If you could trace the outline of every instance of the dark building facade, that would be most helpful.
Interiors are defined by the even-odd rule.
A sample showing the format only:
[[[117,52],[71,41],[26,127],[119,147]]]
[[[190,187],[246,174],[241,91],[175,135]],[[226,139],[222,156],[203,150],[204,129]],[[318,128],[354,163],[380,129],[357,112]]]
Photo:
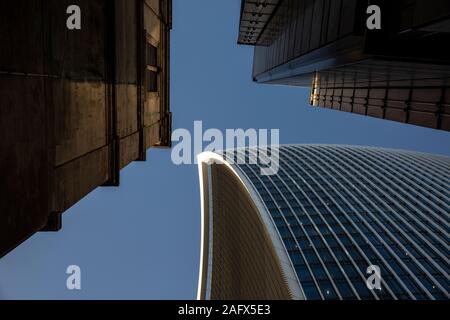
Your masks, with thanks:
[[[450,299],[449,255],[450,207],[450,157],[378,148],[330,145],[288,145],[271,148],[279,164],[276,174],[263,176],[260,169],[272,160],[255,148],[239,149],[234,152],[234,158],[224,157],[219,153],[204,153],[199,156],[199,168],[202,206],[202,244],[198,299],[304,299],[309,300],[332,299]],[[368,288],[367,281],[371,275],[367,271],[369,266],[379,266],[381,290]],[[259,153],[258,163],[251,164],[249,157]]]
[[[238,43],[255,46],[253,74],[254,82],[292,85],[312,88],[310,101],[311,105],[443,130],[450,131],[450,51],[446,45],[450,40],[450,2],[446,0],[409,0],[387,1],[353,0],[243,0]],[[368,17],[367,10],[370,5],[378,5],[381,10],[381,30],[368,30],[366,23]]]
[[[37,231],[56,231],[60,229],[62,213],[98,186],[118,186],[120,169],[132,162],[145,160],[147,149],[151,147],[170,147],[171,115],[169,108],[169,66],[171,15],[172,7],[171,0],[16,0],[0,2],[0,171],[2,179],[0,186],[0,258]],[[73,5],[80,7],[81,29],[70,30],[66,23],[70,16],[68,8]]]

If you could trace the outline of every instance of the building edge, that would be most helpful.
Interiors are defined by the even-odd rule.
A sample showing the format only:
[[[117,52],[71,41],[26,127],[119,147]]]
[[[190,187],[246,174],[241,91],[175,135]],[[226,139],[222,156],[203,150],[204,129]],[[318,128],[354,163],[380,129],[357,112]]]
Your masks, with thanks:
[[[200,192],[201,214],[200,256],[199,267],[199,276],[197,294],[197,300],[207,300],[207,282],[210,278],[210,255],[212,243],[210,241],[210,217],[211,213],[207,205],[209,202],[209,194],[208,190],[210,183],[208,176],[208,166],[212,164],[223,164],[234,174],[244,188],[248,193],[249,197],[253,202],[259,214],[261,221],[263,221],[266,233],[270,239],[277,257],[277,263],[285,280],[293,300],[305,300],[305,296],[302,289],[294,267],[281,237],[276,226],[263,202],[259,197],[257,192],[245,176],[239,170],[236,166],[230,163],[219,154],[212,152],[205,152],[197,155],[199,178]]]

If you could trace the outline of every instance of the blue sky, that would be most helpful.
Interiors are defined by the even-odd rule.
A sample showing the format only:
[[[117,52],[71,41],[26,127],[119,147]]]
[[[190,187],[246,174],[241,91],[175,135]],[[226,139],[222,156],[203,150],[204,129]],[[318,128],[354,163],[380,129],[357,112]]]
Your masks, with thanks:
[[[197,167],[193,165],[176,166],[172,164],[169,150],[150,150],[147,163],[134,163],[122,171],[120,188],[99,188],[65,213],[62,232],[37,234],[0,261],[0,299],[194,299],[196,295],[198,271],[200,235],[200,208]],[[202,120],[205,129],[250,128],[280,129],[280,143],[335,143],[390,147],[450,155],[450,133],[412,126],[308,106],[309,89],[254,84],[251,80],[253,49],[236,45],[240,4],[240,0],[174,0],[174,21],[172,37],[172,69],[171,106],[174,116],[174,128],[193,129],[194,120]],[[66,267],[73,264],[80,265],[82,272],[82,291],[70,291],[66,289]]]

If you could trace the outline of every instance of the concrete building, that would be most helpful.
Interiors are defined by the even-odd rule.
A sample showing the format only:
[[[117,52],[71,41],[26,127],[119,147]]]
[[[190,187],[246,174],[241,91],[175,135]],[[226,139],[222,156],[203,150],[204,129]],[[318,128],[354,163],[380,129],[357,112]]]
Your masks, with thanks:
[[[119,186],[119,171],[131,162],[145,160],[147,149],[151,147],[170,147],[171,115],[169,108],[169,67],[171,16],[172,7],[171,0],[13,0],[0,1],[0,175],[2,179],[0,186],[0,258],[37,231],[58,231],[61,227],[61,214],[89,193],[99,186]],[[74,11],[67,9],[74,4],[80,9],[81,29],[69,29],[67,23]]]
[[[311,105],[443,130],[450,131],[450,51],[446,45],[450,40],[450,2],[446,0],[400,0],[396,1],[348,0],[242,0],[242,5],[238,43],[255,46],[254,55],[253,80],[259,83],[292,85],[311,88]],[[369,5],[377,5],[381,11],[381,29],[369,29],[367,23],[373,11],[368,11]]]
[[[232,156],[209,152],[199,155],[202,221],[202,235],[198,298],[226,300],[239,299],[303,299],[310,300],[333,299],[450,299],[450,263],[448,258],[450,222],[450,157],[377,148],[328,145],[287,145],[270,148],[270,159],[257,148],[237,149]],[[278,172],[273,175],[261,175],[261,168],[272,159],[278,159]],[[372,276],[375,266],[379,268],[379,290]],[[259,161],[252,165],[249,158],[258,154]],[[369,279],[374,286],[372,291],[367,285]]]

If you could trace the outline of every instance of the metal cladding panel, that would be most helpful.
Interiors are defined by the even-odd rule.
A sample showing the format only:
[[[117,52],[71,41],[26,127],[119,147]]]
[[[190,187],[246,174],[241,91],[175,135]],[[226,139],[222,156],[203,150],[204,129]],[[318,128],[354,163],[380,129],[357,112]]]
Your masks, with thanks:
[[[262,153],[256,148],[237,149],[234,154],[233,165],[244,176],[263,202],[265,210],[269,212],[297,274],[299,283],[307,299],[450,299],[448,247],[450,226],[450,157],[379,148],[332,145],[288,145],[272,147]],[[367,270],[369,266],[379,266],[381,273],[381,289],[370,290],[367,285]],[[272,175],[263,175],[260,170],[278,160],[278,170]],[[249,156],[255,157],[259,153],[258,164],[250,164]]]
[[[268,22],[271,18],[273,13],[276,9],[280,0],[242,0],[241,14],[238,43],[243,44],[253,45],[257,43]]]
[[[450,37],[447,29],[450,19],[450,11],[448,2],[438,1],[437,5],[429,6],[426,1],[385,1],[381,0],[369,2],[380,6],[383,14],[382,30],[367,31],[365,18],[368,1],[356,0],[307,0],[303,1],[281,0],[270,13],[270,17],[251,42],[255,47],[254,78],[258,78],[266,72],[277,73],[275,68],[290,63],[296,64],[295,60],[314,52],[324,61],[328,60],[326,46],[335,42],[339,42],[349,36],[358,37],[364,40],[364,45],[355,47],[351,51],[359,51],[359,55],[352,54],[353,62],[357,62],[362,54],[374,56],[390,57],[394,59],[413,58],[421,61],[448,62],[449,51],[442,48],[441,44],[449,41]],[[332,67],[340,67],[337,60],[334,65],[318,67],[317,71]],[[289,52],[288,48],[294,48],[293,52]]]
[[[254,53],[253,80],[260,83],[292,85],[308,87],[312,84],[311,97],[311,105],[339,110],[437,129],[449,131],[450,116],[448,112],[448,102],[446,98],[450,79],[450,51],[441,44],[450,42],[450,6],[448,1],[436,1],[436,5],[429,5],[429,1],[419,0],[385,1],[381,0],[368,1],[358,0],[311,0],[299,1],[281,0],[271,13],[270,17],[254,42],[255,48]],[[381,6],[382,16],[382,30],[367,30],[365,18],[368,3]],[[399,87],[409,94],[406,98],[390,97]],[[382,87],[386,92],[386,97],[373,97]],[[343,95],[343,90],[353,88],[355,93]],[[441,91],[439,97],[434,96],[431,102],[429,96],[434,94],[437,90]]]
[[[211,198],[213,216],[211,229],[213,242],[211,255],[212,265],[208,298],[212,300],[232,300],[237,298],[246,300],[291,299],[292,297],[276,256],[274,247],[256,208],[244,186],[240,182],[238,178],[223,165],[214,165],[210,168]]]
[[[436,23],[440,21],[447,20],[450,13],[450,2],[445,0],[433,0],[431,6],[431,2],[426,0],[401,0],[396,4],[398,9],[401,13],[401,19],[399,25],[400,30],[404,30],[421,27],[425,29],[431,28]]]
[[[312,106],[329,108],[405,123],[443,130],[450,131],[449,95],[450,84],[447,78],[449,67],[440,65],[401,63],[393,63],[376,60],[367,60],[349,67],[338,68],[331,71],[316,73],[313,79],[311,94],[311,102]],[[414,68],[414,76],[410,74]],[[386,80],[386,74],[391,76]]]
[[[255,47],[254,68],[254,77],[269,71],[276,67],[280,66],[320,48],[354,33],[356,22],[356,13],[360,9],[356,0],[312,0],[302,1],[284,0],[279,2],[272,15],[254,43]]]

